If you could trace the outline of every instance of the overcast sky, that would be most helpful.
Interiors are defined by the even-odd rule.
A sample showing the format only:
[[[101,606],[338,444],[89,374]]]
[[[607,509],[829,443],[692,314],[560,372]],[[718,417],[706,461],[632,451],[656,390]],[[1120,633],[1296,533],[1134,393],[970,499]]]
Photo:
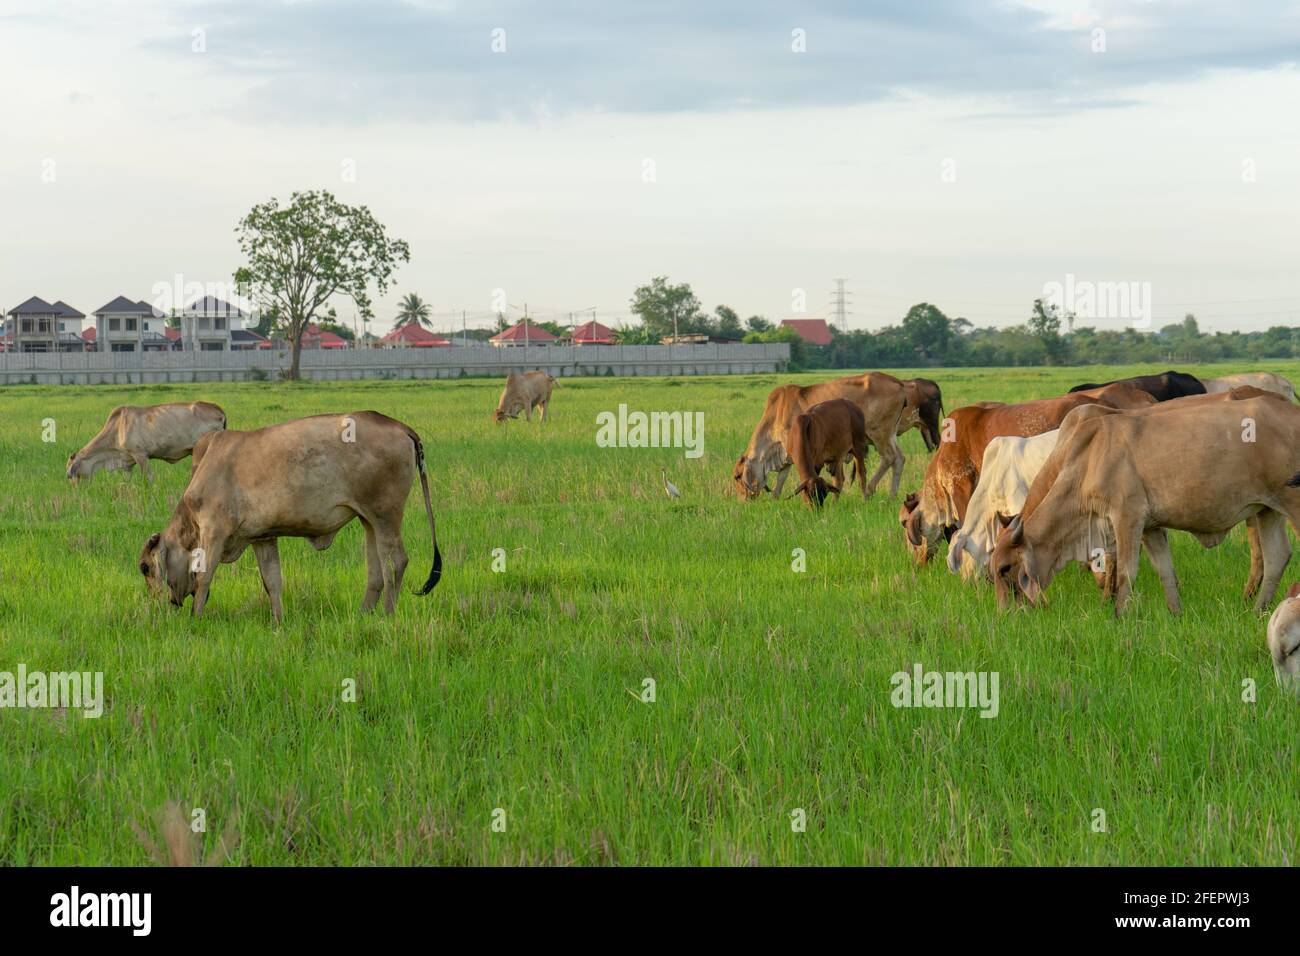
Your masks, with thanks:
[[[461,308],[485,325],[495,289],[542,318],[595,307],[602,321],[627,320],[631,291],[657,273],[690,282],[708,310],[720,303],[775,319],[827,315],[834,277],[848,278],[852,327],[880,328],[923,299],[979,325],[1020,323],[1048,284],[1076,280],[1150,283],[1156,326],[1195,311],[1205,328],[1251,328],[1300,323],[1300,12],[1298,3],[963,1],[814,2],[455,2],[451,0],[233,0],[229,2],[0,0],[0,307],[37,295],[90,312],[118,294],[148,299],[157,283],[225,281],[240,263],[233,226],[255,202],[318,187],[370,209],[413,250],[390,295],[377,303],[378,331],[390,326],[395,299],[412,290],[431,302],[444,329]]]

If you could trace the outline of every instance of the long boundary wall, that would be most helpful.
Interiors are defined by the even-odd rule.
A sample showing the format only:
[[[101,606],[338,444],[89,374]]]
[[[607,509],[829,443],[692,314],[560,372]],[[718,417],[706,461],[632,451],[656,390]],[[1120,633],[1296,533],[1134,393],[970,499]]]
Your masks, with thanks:
[[[544,370],[557,377],[614,375],[619,376],[708,375],[769,373],[786,369],[790,358],[788,344],[642,346],[520,347],[515,348],[461,347],[422,349],[304,350],[301,362],[302,377],[315,380],[400,379],[501,377],[511,370]],[[286,349],[220,352],[69,353],[0,353],[0,385],[31,384],[139,384],[143,383],[275,380],[289,367],[290,355]]]

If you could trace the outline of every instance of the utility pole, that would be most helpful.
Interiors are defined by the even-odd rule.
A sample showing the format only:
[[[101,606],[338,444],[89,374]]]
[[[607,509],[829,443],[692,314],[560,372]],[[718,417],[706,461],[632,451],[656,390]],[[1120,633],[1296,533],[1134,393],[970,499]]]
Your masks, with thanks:
[[[467,347],[467,323],[465,310],[462,310],[462,347]]]
[[[847,332],[848,302],[848,294],[845,289],[846,278],[835,278],[836,289],[833,294],[832,305],[834,309],[834,323],[839,332]]]

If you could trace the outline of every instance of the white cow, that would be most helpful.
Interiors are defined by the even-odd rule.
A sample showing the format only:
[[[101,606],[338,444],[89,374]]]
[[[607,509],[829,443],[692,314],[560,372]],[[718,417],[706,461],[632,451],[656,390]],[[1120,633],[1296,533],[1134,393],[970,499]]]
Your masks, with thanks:
[[[983,458],[978,483],[968,505],[963,525],[950,541],[947,558],[950,571],[961,574],[967,580],[979,572],[988,573],[989,557],[993,549],[999,528],[996,516],[999,512],[1007,516],[1018,514],[1022,510],[1031,485],[1057,443],[1059,428],[1031,437],[994,437],[987,446]]]
[[[1282,395],[1289,403],[1295,399],[1295,388],[1285,377],[1269,372],[1253,372],[1226,376],[1214,379],[1203,380],[1207,393],[1214,394],[1228,391],[1237,386],[1247,385]]]

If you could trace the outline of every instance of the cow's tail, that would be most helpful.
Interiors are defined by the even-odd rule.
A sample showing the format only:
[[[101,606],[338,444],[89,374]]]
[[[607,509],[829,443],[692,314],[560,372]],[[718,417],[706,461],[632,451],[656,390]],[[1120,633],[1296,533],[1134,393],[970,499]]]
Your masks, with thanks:
[[[423,447],[419,437],[413,432],[409,433],[414,444],[417,464],[426,512],[429,521],[434,552],[432,568],[427,581],[416,593],[422,595],[428,594],[438,583],[442,574],[442,559],[436,537],[436,529],[426,471]]]

